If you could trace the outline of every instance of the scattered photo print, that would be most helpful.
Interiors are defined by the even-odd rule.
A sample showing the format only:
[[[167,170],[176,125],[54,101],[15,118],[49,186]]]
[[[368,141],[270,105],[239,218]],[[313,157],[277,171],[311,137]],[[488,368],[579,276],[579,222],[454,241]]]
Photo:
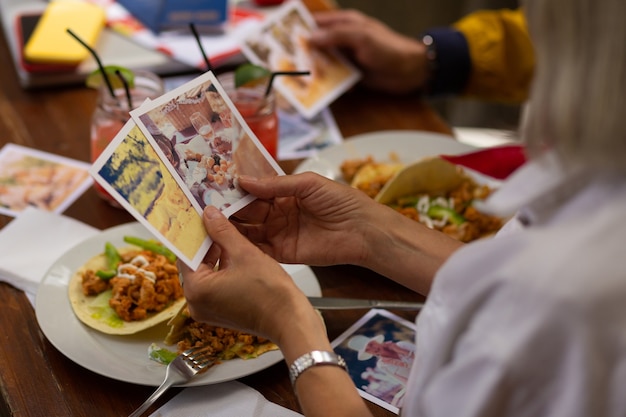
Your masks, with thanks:
[[[315,23],[310,13],[300,1],[289,1],[271,14],[268,19],[245,36],[242,42],[242,51],[251,62],[269,68],[272,72],[295,71],[309,71],[311,75],[293,76],[276,76],[273,86],[286,97],[303,116],[309,119],[315,116],[360,79],[360,72],[348,61],[336,51],[322,50],[311,46],[308,41],[311,33],[315,27]]]
[[[340,131],[330,110],[326,109],[322,110],[318,115],[308,120],[302,117],[299,113],[280,108],[279,111],[279,122],[280,140],[278,154],[280,160],[301,159],[313,157],[321,150],[329,146],[336,145],[342,142],[343,138]]]
[[[89,164],[68,158],[14,144],[6,144],[0,151],[0,213],[11,216],[15,216],[28,207],[33,207],[52,212],[61,213],[68,207],[94,183],[88,173]]]
[[[372,309],[332,343],[335,352],[346,360],[350,375],[362,397],[398,414],[403,402],[406,391],[406,386],[415,355],[415,324],[399,317],[386,310]]]

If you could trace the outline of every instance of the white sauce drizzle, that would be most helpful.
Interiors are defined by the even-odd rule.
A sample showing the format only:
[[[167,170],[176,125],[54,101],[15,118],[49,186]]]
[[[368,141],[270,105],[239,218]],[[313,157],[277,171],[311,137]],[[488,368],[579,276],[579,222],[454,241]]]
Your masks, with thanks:
[[[418,200],[415,206],[419,216],[419,221],[423,224],[432,229],[436,227],[440,228],[445,226],[449,221],[448,215],[444,215],[441,219],[433,219],[427,214],[430,207],[434,205],[452,209],[455,201],[451,198],[447,199],[443,197],[435,197],[432,201],[428,195],[423,195]]]
[[[156,281],[156,276],[154,272],[143,269],[144,266],[149,265],[149,261],[142,255],[138,255],[132,259],[129,263],[119,264],[117,270],[117,275],[118,277],[130,279],[131,281],[135,279],[138,274],[142,274],[145,278],[155,283]]]

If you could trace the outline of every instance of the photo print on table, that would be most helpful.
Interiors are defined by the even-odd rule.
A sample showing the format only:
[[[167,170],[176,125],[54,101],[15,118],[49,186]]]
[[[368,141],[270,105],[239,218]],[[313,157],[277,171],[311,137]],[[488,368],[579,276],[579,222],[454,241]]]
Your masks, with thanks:
[[[261,144],[230,100],[212,72],[208,72],[143,105],[130,112],[132,117],[188,197],[196,201],[201,210],[210,205],[217,207],[227,217],[249,204],[255,199],[238,186],[238,176],[243,175],[265,177],[285,174]]]
[[[316,23],[307,8],[300,1],[289,1],[271,14],[266,21],[246,33],[242,41],[242,52],[253,63],[268,68],[271,72],[290,71],[310,71],[310,75],[296,76],[276,76],[273,85],[307,120],[313,117],[357,82],[361,76],[360,71],[336,50],[322,50],[311,46],[308,41]]]
[[[294,110],[288,111],[294,107],[290,106],[290,109],[279,108],[279,120],[280,144],[278,152],[279,160],[302,159],[314,157],[321,150],[331,146],[340,144],[344,139],[337,125],[330,109],[324,109],[317,115],[310,119],[306,119]]]
[[[98,184],[102,186],[117,202],[190,268],[196,270],[210,246],[211,242],[203,225],[200,208],[195,201],[189,199],[142,132],[133,120],[129,120],[93,164],[89,171]]]
[[[67,208],[94,183],[88,173],[89,164],[84,162],[42,151],[10,143],[0,149],[0,214],[11,216],[16,216],[28,207],[35,207],[39,209],[56,213],[61,213]]]
[[[332,342],[333,350],[346,360],[350,376],[362,397],[388,410],[398,414],[402,406],[408,379],[415,355],[415,343],[416,329],[415,324],[396,315],[386,310],[378,309],[372,309],[358,321]]]

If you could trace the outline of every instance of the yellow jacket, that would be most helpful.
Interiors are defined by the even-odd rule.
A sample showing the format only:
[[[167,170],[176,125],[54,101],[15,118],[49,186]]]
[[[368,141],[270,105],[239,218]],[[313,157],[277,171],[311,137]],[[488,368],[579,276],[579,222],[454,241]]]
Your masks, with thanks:
[[[513,10],[504,9],[495,11],[479,11],[469,15],[453,25],[456,29],[463,33],[468,43],[472,66],[469,78],[464,94],[482,98],[502,101],[519,102],[523,101],[527,98],[534,67],[534,53],[527,29],[525,17],[521,9]]]
[[[486,100],[515,103],[523,102],[527,97],[535,63],[533,47],[528,33],[524,14],[521,8],[515,10],[505,9],[476,11],[459,20],[449,28],[434,29],[426,33],[433,35],[437,55],[438,67],[434,75],[438,78],[433,93],[454,93]]]

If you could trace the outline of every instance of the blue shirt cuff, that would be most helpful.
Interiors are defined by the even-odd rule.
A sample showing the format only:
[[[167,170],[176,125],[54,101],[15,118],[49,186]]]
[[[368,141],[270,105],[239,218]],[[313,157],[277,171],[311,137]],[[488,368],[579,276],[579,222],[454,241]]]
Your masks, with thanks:
[[[467,84],[471,70],[471,62],[468,43],[464,35],[460,32],[454,29],[447,27],[430,29],[422,35],[431,35],[436,53],[434,66],[435,66],[429,85],[428,93],[431,95],[441,95],[458,94],[462,93]]]

